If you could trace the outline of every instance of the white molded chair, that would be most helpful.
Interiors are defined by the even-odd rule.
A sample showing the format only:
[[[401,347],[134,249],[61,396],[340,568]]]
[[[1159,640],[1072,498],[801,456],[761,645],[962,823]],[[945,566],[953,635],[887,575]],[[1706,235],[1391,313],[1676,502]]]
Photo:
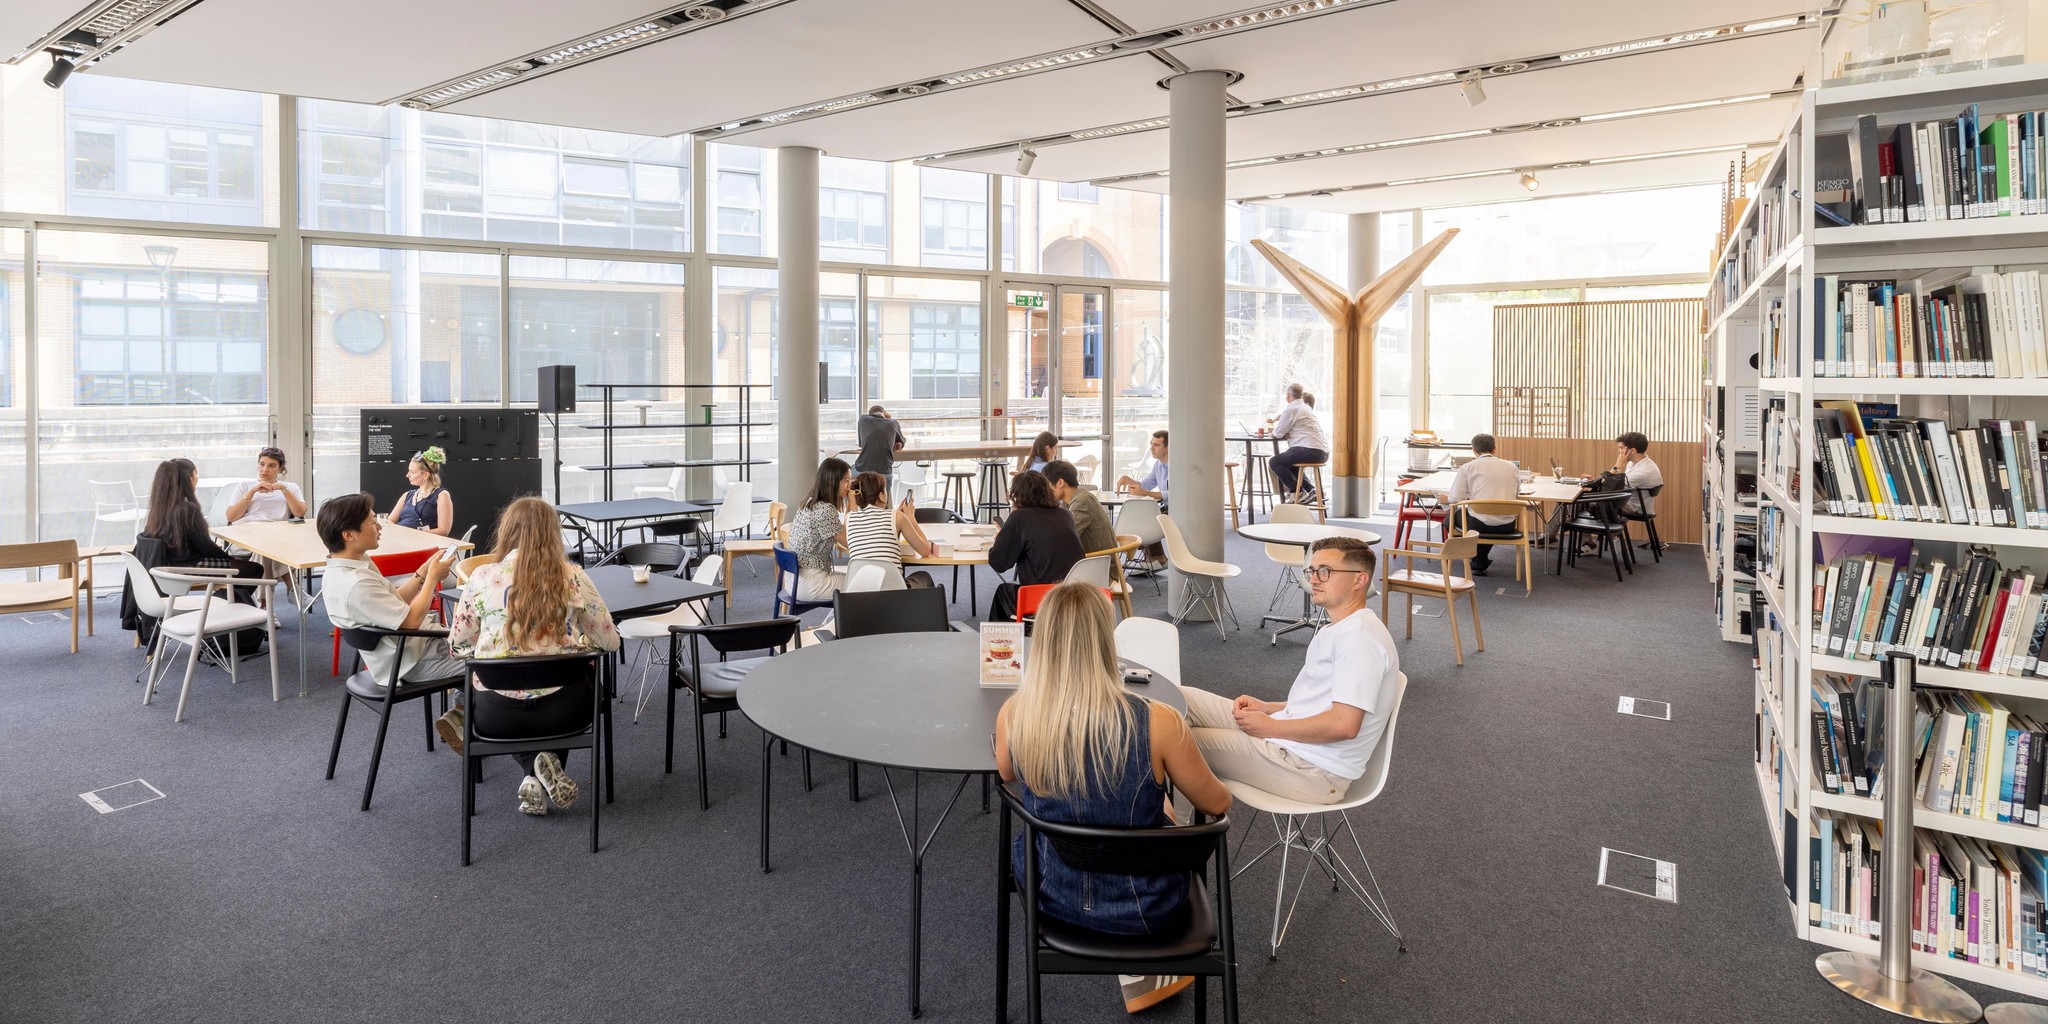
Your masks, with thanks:
[[[146,519],[148,511],[135,491],[132,481],[108,481],[92,480],[88,482],[93,494],[94,510],[94,523],[86,547],[98,547],[97,532],[101,523],[126,524],[124,542],[132,542],[134,534],[139,532],[141,523]]]
[[[634,713],[636,723],[646,701],[649,670],[666,645],[671,625],[693,626],[710,624],[702,602],[691,601],[662,614],[627,619],[618,623],[617,628],[623,642],[643,641],[644,659]],[[717,585],[723,566],[723,556],[711,555],[702,560],[692,575],[693,582],[708,585]]]
[[[1113,633],[1119,655],[1152,670],[1163,680],[1179,685],[1181,681],[1179,639],[1179,631],[1174,625],[1159,619],[1132,617],[1118,623]]]
[[[850,559],[846,567],[846,584],[842,590],[849,592],[894,591],[907,589],[901,569],[894,563],[879,559],[856,558]]]
[[[911,462],[898,464],[895,468],[896,482],[903,493],[911,498],[914,506],[921,503],[920,492],[931,483],[931,468],[928,464]]]
[[[239,682],[238,630],[261,625],[266,629],[273,701],[281,700],[276,654],[275,622],[269,599],[277,580],[265,578],[246,579],[235,576],[232,570],[209,570],[201,568],[148,569],[131,553],[122,553],[138,611],[158,620],[143,703],[149,704],[167,662],[167,640],[186,644],[189,655],[173,721],[182,721],[201,646],[212,646],[216,659],[226,664],[232,681]],[[259,604],[252,606],[213,596],[216,591],[231,593],[234,586],[256,586]],[[228,650],[223,653],[210,639],[225,634],[229,637]],[[195,588],[205,588],[200,594],[189,593]]]
[[[673,469],[665,485],[642,485],[634,487],[634,498],[664,498],[675,501],[683,482],[684,468],[679,467]]]
[[[1127,573],[1143,559],[1142,549],[1163,542],[1163,533],[1157,521],[1163,516],[1158,502],[1152,498],[1135,497],[1127,500],[1120,507],[1113,526],[1114,533],[1118,535],[1132,535],[1138,538],[1140,551],[1133,554],[1126,566]],[[1157,574],[1150,574],[1153,578],[1156,593],[1160,592]]]
[[[1188,590],[1181,609],[1173,619],[1177,627],[1199,602],[1208,601],[1221,637],[1227,641],[1227,633],[1223,626],[1223,617],[1228,614],[1234,628],[1239,628],[1224,582],[1241,574],[1238,566],[1199,558],[1190,551],[1178,527],[1169,516],[1162,514],[1157,519],[1172,568],[1186,578]]]
[[[1107,555],[1090,555],[1075,562],[1064,579],[1068,582],[1083,582],[1105,589],[1111,589],[1111,558]]]
[[[752,517],[753,485],[751,481],[742,480],[733,482],[726,491],[720,506],[702,532],[715,544],[719,538],[726,534],[743,534],[750,528]]]
[[[1299,587],[1301,570],[1306,566],[1309,549],[1293,545],[1268,543],[1262,545],[1269,560],[1282,566],[1282,572],[1268,606],[1269,613],[1290,585]],[[1274,524],[1314,524],[1316,520],[1315,510],[1308,506],[1284,502],[1273,507],[1268,521]]]
[[[1275,900],[1269,957],[1275,957],[1303,892],[1311,869],[1319,865],[1334,889],[1343,888],[1359,899],[1406,951],[1405,943],[1364,854],[1361,843],[1346,811],[1372,802],[1383,790],[1388,773],[1400,711],[1404,703],[1409,679],[1402,673],[1398,678],[1394,707],[1388,713],[1386,727],[1363,772],[1340,801],[1329,805],[1302,803],[1229,778],[1222,781],[1238,803],[1254,810],[1244,838],[1248,839],[1260,812],[1271,815],[1277,832],[1274,842],[1249,861],[1241,862],[1233,873],[1234,879],[1276,849],[1282,850]],[[1285,901],[1289,855],[1296,850],[1307,855],[1292,903]],[[1344,860],[1335,840],[1339,831],[1350,834],[1364,879]],[[1288,910],[1284,919],[1281,910],[1284,902]],[[1327,816],[1335,814],[1338,822],[1332,823]]]

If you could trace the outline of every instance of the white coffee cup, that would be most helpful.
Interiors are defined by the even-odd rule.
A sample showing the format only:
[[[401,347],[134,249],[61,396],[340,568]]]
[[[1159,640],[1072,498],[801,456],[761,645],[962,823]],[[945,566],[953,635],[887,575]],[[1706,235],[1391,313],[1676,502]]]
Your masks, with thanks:
[[[651,570],[651,566],[644,564],[634,564],[629,567],[632,571],[634,582],[638,584],[643,584],[649,582]]]

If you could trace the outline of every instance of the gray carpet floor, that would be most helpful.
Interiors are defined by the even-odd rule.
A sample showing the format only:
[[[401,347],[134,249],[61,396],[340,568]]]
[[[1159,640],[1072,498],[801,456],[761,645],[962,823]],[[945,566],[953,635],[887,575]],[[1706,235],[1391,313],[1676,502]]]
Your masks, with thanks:
[[[687,732],[679,738],[677,774],[662,774],[660,714],[618,726],[618,801],[605,809],[602,852],[586,853],[586,807],[535,819],[516,813],[510,765],[494,769],[480,794],[473,867],[458,866],[460,761],[425,749],[413,708],[395,720],[372,812],[356,810],[372,734],[355,714],[335,782],[321,779],[339,694],[317,617],[312,695],[297,698],[296,613],[284,613],[285,701],[272,704],[257,660],[237,686],[202,666],[186,723],[172,724],[172,697],[141,705],[138,655],[102,600],[99,635],[71,656],[54,615],[0,619],[0,749],[6,752],[0,821],[0,1021],[905,1020],[908,861],[886,795],[870,769],[861,803],[846,800],[843,766],[821,759],[814,793],[778,766],[776,871],[755,867],[757,733],[736,715],[729,739],[709,741],[712,808],[700,812]],[[1405,955],[1359,906],[1324,890],[1309,890],[1277,962],[1264,955],[1275,867],[1262,863],[1237,881],[1243,1019],[1434,1021],[1875,1021],[1890,1018],[1834,992],[1810,966],[1820,948],[1794,941],[1753,778],[1748,651],[1717,639],[1697,548],[1678,548],[1619,584],[1599,565],[1540,575],[1529,597],[1498,563],[1480,598],[1488,648],[1457,668],[1439,605],[1400,648],[1411,685],[1386,794],[1352,816],[1411,948]],[[925,1018],[982,1022],[993,1013],[993,816],[981,815],[971,787],[926,862]],[[1271,647],[1254,623],[1277,576],[1258,546],[1233,538],[1227,555],[1246,572],[1230,589],[1245,627],[1222,642],[1206,624],[1182,630],[1186,682],[1223,693],[1283,697],[1307,642],[1299,633]],[[1593,885],[1602,845],[1678,863],[1676,905]],[[1048,1020],[1124,1020],[1109,979],[1049,979]],[[101,816],[78,794],[140,777],[164,791],[164,799]],[[770,578],[739,570],[735,617],[766,612]],[[1671,701],[1671,723],[1617,715],[1621,694]],[[1161,1021],[1191,1018],[1185,996],[1144,1015]],[[1161,615],[1166,603],[1140,581],[1138,614]]]

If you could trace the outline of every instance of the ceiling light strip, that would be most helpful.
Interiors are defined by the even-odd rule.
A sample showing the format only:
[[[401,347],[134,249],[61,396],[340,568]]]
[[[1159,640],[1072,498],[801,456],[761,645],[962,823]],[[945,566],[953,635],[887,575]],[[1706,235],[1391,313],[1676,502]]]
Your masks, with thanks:
[[[79,55],[74,61],[82,68],[105,57],[112,52],[141,38],[151,31],[197,4],[201,0],[132,0],[106,12],[88,27],[99,39],[99,45]]]
[[[1723,153],[1770,146],[1770,141],[1695,148],[1590,160],[1520,166],[1391,180],[1381,182],[1240,197],[1238,201],[1252,201],[1326,196],[1339,192],[1370,190],[1500,176],[1519,176],[1532,172],[1549,172],[1575,169],[1598,165],[1608,165]],[[1110,184],[1109,179],[1105,179],[1094,184]]]
[[[72,45],[61,45],[64,37],[90,23],[103,18],[108,12],[125,4],[130,0],[100,0],[75,13],[27,47],[9,57],[4,63],[17,64],[32,55],[51,48],[74,49]]]

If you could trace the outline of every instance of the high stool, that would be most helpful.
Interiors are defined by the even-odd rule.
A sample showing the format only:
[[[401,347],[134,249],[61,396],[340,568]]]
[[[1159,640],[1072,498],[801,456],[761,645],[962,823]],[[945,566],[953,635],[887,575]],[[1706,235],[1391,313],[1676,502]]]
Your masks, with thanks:
[[[1287,496],[1287,502],[1314,509],[1319,523],[1327,522],[1328,496],[1324,490],[1321,469],[1328,463],[1302,463],[1297,466],[1297,480],[1295,490]],[[1301,501],[1304,492],[1313,493],[1315,499],[1311,502]],[[1313,483],[1309,482],[1311,473],[1314,477]]]
[[[1234,461],[1227,461],[1224,465],[1226,472],[1226,487],[1224,508],[1232,515],[1232,529],[1236,531],[1240,526],[1239,518],[1240,506],[1234,476],[1234,471],[1240,464]]]
[[[938,506],[947,507],[960,519],[965,520],[968,513],[975,510],[975,498],[972,481],[975,475],[973,471],[959,470],[948,470],[943,473],[944,481]]]
[[[1251,447],[1248,453],[1249,462],[1246,468],[1244,487],[1244,509],[1248,518],[1255,522],[1262,507],[1269,515],[1276,496],[1275,488],[1271,484],[1271,474],[1269,462],[1272,452]]]
[[[984,459],[978,461],[980,472],[981,499],[975,507],[975,519],[980,520],[983,512],[989,513],[989,521],[993,521],[1009,508],[1005,481],[1006,471],[1011,464],[1009,459]]]

